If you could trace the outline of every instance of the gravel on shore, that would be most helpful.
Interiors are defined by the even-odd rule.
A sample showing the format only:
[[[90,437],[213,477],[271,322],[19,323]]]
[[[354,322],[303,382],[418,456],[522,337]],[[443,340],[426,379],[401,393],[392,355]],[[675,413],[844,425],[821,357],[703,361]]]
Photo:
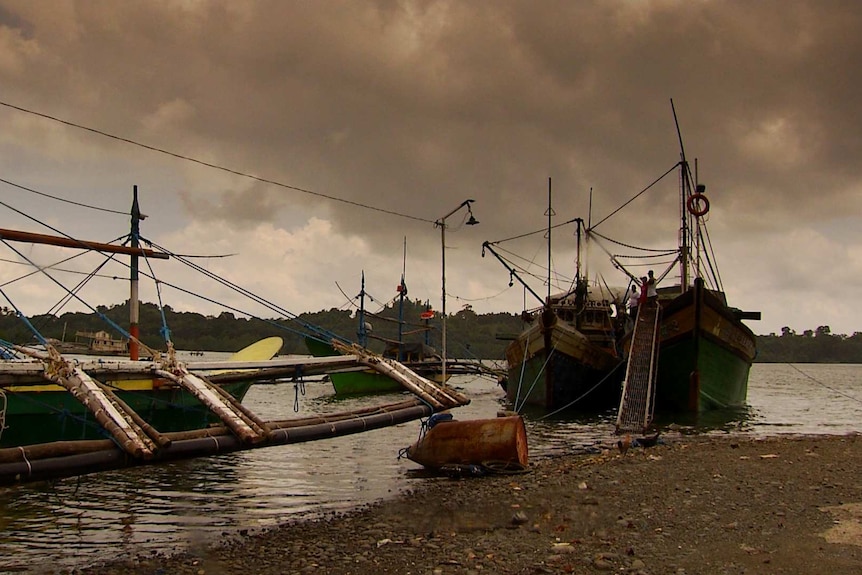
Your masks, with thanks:
[[[217,575],[228,574],[283,575],[314,573],[353,575],[403,575],[592,573],[669,574],[859,574],[862,566],[862,440],[852,435],[755,439],[740,437],[676,437],[649,448],[633,447],[623,453],[613,448],[590,454],[552,456],[532,461],[528,474],[454,478],[443,475],[417,480],[415,488],[388,500],[347,513],[333,513],[319,519],[302,521],[169,557],[149,556],[73,571],[81,575]]]

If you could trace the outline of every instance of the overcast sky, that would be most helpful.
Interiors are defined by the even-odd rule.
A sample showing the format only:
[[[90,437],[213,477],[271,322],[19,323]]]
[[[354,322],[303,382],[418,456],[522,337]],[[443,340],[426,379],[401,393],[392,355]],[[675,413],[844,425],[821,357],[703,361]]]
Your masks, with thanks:
[[[546,227],[550,178],[555,225],[578,217],[597,223],[675,165],[681,152],[670,101],[675,105],[686,153],[712,200],[707,225],[730,305],[764,314],[749,326],[759,334],[830,326],[834,334],[862,331],[858,302],[862,271],[862,152],[862,11],[857,1],[599,1],[375,2],[55,1],[0,0],[0,179],[0,227],[69,235],[95,241],[111,241],[128,233],[132,186],[139,186],[143,236],[174,253],[230,257],[194,259],[195,263],[297,314],[346,306],[359,289],[362,269],[377,303],[393,298],[404,266],[410,297],[441,307],[441,232],[433,223],[470,198],[478,226],[462,226],[468,212],[462,208],[446,220],[447,312],[469,305],[477,312],[516,312],[537,305],[491,254],[482,257],[482,244]],[[630,246],[673,249],[678,241],[678,181],[673,173],[595,230]],[[3,246],[0,279],[5,294],[26,314],[45,313],[63,298],[60,287],[23,276],[25,258],[47,266],[72,253],[16,244],[19,254]],[[275,316],[168,261],[152,265],[158,279],[265,317]],[[539,278],[524,276],[539,294],[545,294],[546,240],[541,233],[500,245]],[[122,303],[128,296],[127,272],[111,262],[79,294],[91,305]],[[575,274],[575,227],[556,227],[551,237],[555,290]],[[606,253],[591,243],[583,262],[591,279],[625,287],[626,278],[610,266]],[[215,304],[162,284],[161,300],[176,310],[219,313]],[[94,259],[79,258],[58,267],[92,272]],[[140,287],[143,301],[159,298],[149,283]],[[84,278],[60,273],[57,278],[71,286]],[[164,153],[108,137],[98,131],[171,153]],[[27,111],[96,130],[84,130]],[[607,243],[613,254],[627,249]]]

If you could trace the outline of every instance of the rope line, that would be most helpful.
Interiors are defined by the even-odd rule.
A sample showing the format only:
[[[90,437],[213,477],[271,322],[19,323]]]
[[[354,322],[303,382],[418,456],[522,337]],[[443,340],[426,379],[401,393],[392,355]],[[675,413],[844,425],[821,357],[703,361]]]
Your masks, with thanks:
[[[100,207],[73,201],[35,190],[8,180],[0,178],[0,182],[4,183],[10,186],[41,196],[62,202],[77,206],[104,212],[126,216],[130,215],[126,212],[124,212]]]
[[[580,396],[568,404],[548,413],[537,419],[537,421],[543,420],[571,407],[591,393],[605,382],[618,368],[626,362],[620,361],[615,367],[590,389],[585,392]]]
[[[287,184],[270,179],[261,177],[178,153],[154,146],[149,145],[127,138],[45,114],[11,104],[0,100],[0,105],[19,111],[112,139],[155,152],[245,178],[314,196],[366,209],[417,221],[434,224],[435,221],[357,202]]]
[[[818,380],[812,376],[804,372],[792,364],[788,363],[786,364],[795,370],[800,374],[821,386],[833,392],[846,398],[857,402],[862,404],[862,400],[829,386]]]

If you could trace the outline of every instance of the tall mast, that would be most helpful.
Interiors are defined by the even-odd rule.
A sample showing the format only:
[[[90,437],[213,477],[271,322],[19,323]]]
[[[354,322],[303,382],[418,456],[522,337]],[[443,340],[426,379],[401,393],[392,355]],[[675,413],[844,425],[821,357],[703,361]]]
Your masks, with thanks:
[[[581,235],[583,220],[580,218],[576,218],[576,272],[575,277],[576,287],[579,281],[580,283],[581,275]]]
[[[546,304],[550,305],[551,287],[552,254],[551,256],[552,244],[551,240],[552,232],[552,217],[553,213],[552,204],[552,190],[551,179],[549,176],[548,181],[548,208],[546,213],[548,220],[547,245],[548,249],[547,257],[548,261],[547,296]]]
[[[683,293],[688,290],[689,282],[689,237],[690,231],[688,221],[688,214],[686,209],[688,170],[688,165],[685,156],[685,152],[678,120],[672,98],[670,101],[677,131],[680,149],[680,213],[681,225],[679,237],[680,281],[680,291]]]
[[[404,300],[407,293],[407,287],[405,282],[406,266],[406,236],[403,243],[403,256],[401,281],[398,287],[399,297],[398,328],[398,361],[403,361],[403,337],[404,315]]]
[[[129,302],[130,324],[129,356],[131,360],[135,361],[139,359],[139,257],[135,252],[131,255],[130,276],[130,298]],[[138,248],[140,235],[139,223],[142,218],[139,207],[137,185],[133,185],[133,201],[131,209],[131,248]]]
[[[364,348],[367,347],[367,331],[365,319],[365,308],[364,304],[365,298],[365,282],[364,269],[361,275],[361,289],[359,294],[360,300],[360,306],[358,314],[358,329],[357,333],[359,345]]]

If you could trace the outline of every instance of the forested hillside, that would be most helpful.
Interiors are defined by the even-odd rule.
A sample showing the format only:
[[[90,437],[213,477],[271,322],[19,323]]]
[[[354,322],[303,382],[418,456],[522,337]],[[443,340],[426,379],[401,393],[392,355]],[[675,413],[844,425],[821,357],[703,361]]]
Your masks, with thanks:
[[[263,337],[280,334],[286,341],[282,353],[307,354],[304,335],[328,339],[328,332],[355,341],[358,323],[354,310],[333,309],[304,314],[295,319],[260,320],[237,317],[228,311],[215,316],[176,311],[166,306],[164,312],[166,323],[176,348],[182,350],[235,351]],[[789,362],[862,363],[862,333],[856,332],[851,335],[833,334],[827,325],[798,334],[789,328],[784,328],[781,334],[758,336],[758,362]],[[502,359],[506,343],[524,327],[519,315],[503,313],[477,315],[467,308],[449,316],[446,324],[449,357]],[[108,307],[100,306],[97,313],[71,313],[30,317],[34,326],[44,337],[71,340],[76,331],[108,331],[119,337],[99,313],[126,329],[129,316],[128,303]],[[439,313],[427,321],[420,318],[426,307],[422,302],[405,300],[403,311],[403,341],[424,341],[427,333],[431,345],[439,349],[441,324]],[[369,348],[378,352],[383,350],[383,340],[398,340],[398,305],[391,304],[376,314],[369,314],[367,320],[372,326]],[[143,303],[140,309],[141,338],[150,348],[165,349],[164,339],[161,335],[162,315],[155,304]],[[15,343],[33,342],[33,335],[11,310],[3,309],[0,313],[0,338]]]
[[[763,362],[836,363],[862,363],[862,332],[855,332],[851,335],[839,334],[832,334],[829,326],[821,326],[814,330],[806,330],[802,334],[798,334],[786,326],[779,335],[758,336],[758,356],[756,361]]]
[[[176,350],[235,351],[263,337],[278,335],[284,338],[283,354],[308,354],[303,338],[307,335],[329,340],[331,333],[356,341],[358,324],[355,311],[338,309],[303,314],[294,319],[246,319],[225,311],[216,317],[187,312],[178,312],[165,305],[165,322]],[[466,308],[449,316],[447,323],[447,346],[450,357],[493,359],[502,357],[506,341],[497,337],[511,337],[523,328],[519,315],[502,313],[478,315]],[[77,331],[108,331],[116,337],[120,336],[99,314],[127,330],[129,321],[128,302],[108,308],[104,306],[97,307],[98,313],[65,313],[61,315],[42,315],[29,318],[42,337],[71,340]],[[438,313],[431,320],[421,320],[420,315],[427,310],[422,302],[405,300],[403,308],[403,341],[424,342],[427,333],[431,346],[440,349],[441,321]],[[367,321],[372,327],[368,348],[379,352],[383,350],[384,340],[398,340],[398,305],[389,305],[377,314],[367,314]],[[140,330],[142,342],[155,349],[165,349],[164,338],[161,334],[162,316],[156,304],[142,303],[140,307]],[[11,310],[3,309],[0,313],[0,338],[15,343],[34,342],[33,335]]]

